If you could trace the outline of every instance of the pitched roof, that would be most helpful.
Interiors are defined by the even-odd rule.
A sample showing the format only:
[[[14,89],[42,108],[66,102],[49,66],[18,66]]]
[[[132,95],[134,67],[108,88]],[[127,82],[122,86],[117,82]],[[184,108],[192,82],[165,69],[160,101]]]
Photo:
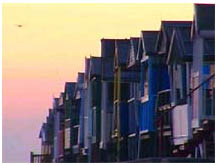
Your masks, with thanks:
[[[101,39],[101,57],[103,57],[114,56],[115,50],[115,39]]]
[[[215,37],[215,5],[213,4],[195,4],[195,9],[194,20],[192,26],[191,38],[193,39],[196,34],[204,38],[210,38],[214,39]]]
[[[46,123],[43,123],[40,130],[39,135],[39,139],[40,137],[43,141],[47,139],[44,139],[47,137],[43,137],[43,133],[46,134]]]
[[[131,37],[130,40],[130,51],[128,59],[128,67],[130,67],[136,64],[136,60],[138,48],[139,38],[133,37],[135,38]]]
[[[84,74],[86,74],[82,72],[78,72],[77,81],[77,83],[83,83],[84,81]]]
[[[115,75],[113,75],[114,63],[115,47],[115,39],[101,39],[101,49],[102,65],[102,79],[105,80],[113,80],[113,76]]]
[[[155,51],[155,44],[157,39],[158,31],[141,31],[141,37],[140,37],[138,49],[137,60],[141,60],[142,57],[144,53],[153,52]]]
[[[97,76],[101,75],[101,57],[92,57],[94,56],[90,57],[90,76]]]
[[[166,40],[165,46],[164,44],[166,51],[165,49],[166,53],[167,53],[169,46],[172,34],[173,34],[173,30],[176,29],[182,28],[185,27],[190,27],[192,25],[192,21],[162,21],[161,24],[161,28],[159,33],[158,36],[155,47],[155,51],[159,52],[161,49],[163,45],[161,45],[162,40],[165,38]]]
[[[58,106],[58,104],[59,98],[54,98],[53,101],[53,109],[57,108]]]
[[[215,4],[196,4],[194,5],[195,13],[195,18],[196,26],[198,30],[215,30]]]
[[[86,58],[85,56],[85,69],[84,78],[84,82],[88,83],[87,82],[89,77],[87,76],[89,76],[90,62],[90,58]]]
[[[115,44],[115,52],[116,58],[115,56],[117,63],[118,61],[117,65],[125,65],[127,64],[127,60],[129,55],[130,45],[130,40],[128,39],[116,39]]]
[[[137,37],[131,37],[130,39],[131,43],[133,46],[134,53],[136,56],[138,48],[139,38]]]
[[[193,45],[192,41],[190,37],[191,29],[191,25],[186,27],[181,27],[173,30],[173,32],[170,43],[170,47],[168,53],[167,60],[167,64],[174,60],[172,59],[187,60],[192,60],[193,52]]]
[[[84,73],[82,72],[78,72],[77,81],[74,94],[75,99],[77,99],[81,98],[81,90],[83,90],[84,80]]]
[[[65,90],[64,91],[66,97],[66,95],[71,99],[72,99],[75,91],[76,83],[74,82],[66,82],[65,85]]]
[[[146,52],[154,52],[155,50],[155,44],[157,39],[158,33],[160,31],[142,31],[143,43],[144,48]]]
[[[112,81],[114,76],[114,71],[113,73],[114,69],[114,56],[106,56],[108,57],[103,57],[102,60],[102,79],[104,80],[108,80]]]

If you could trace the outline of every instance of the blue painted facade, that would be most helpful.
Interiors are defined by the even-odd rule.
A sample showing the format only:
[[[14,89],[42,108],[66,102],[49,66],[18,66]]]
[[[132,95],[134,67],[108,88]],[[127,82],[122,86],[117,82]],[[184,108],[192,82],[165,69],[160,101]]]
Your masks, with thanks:
[[[215,150],[214,146],[215,140],[215,82],[214,78],[215,72],[215,13],[215,5],[209,4],[195,4],[195,12],[194,21],[162,21],[160,31],[142,31],[140,38],[120,39],[101,39],[101,57],[91,57],[85,59],[85,73],[78,73],[77,83],[67,82],[63,93],[58,98],[54,98],[53,109],[49,111],[49,116],[40,131],[40,137],[42,141],[41,155],[35,155],[43,162],[41,156],[51,156],[52,162],[123,162],[127,161],[148,158],[158,160],[154,157],[165,161],[170,157],[183,157],[185,162],[187,157],[198,158],[214,159]],[[31,152],[31,163],[33,158]],[[206,79],[212,76],[210,80]]]
[[[140,67],[141,72],[140,75],[140,93],[141,101],[139,115],[139,130],[142,131],[150,131],[154,132],[155,130],[155,120],[154,122],[155,114],[155,108],[157,93],[162,90],[169,89],[169,82],[168,71],[167,67],[163,62],[165,58],[164,56],[157,55],[155,52],[155,44],[157,39],[158,31],[142,31],[141,36],[139,43],[139,46],[137,58],[141,62]]]
[[[144,101],[141,101],[139,116],[139,127],[140,131],[148,130],[149,131],[155,131],[155,122],[154,124],[156,98],[158,92],[170,88],[168,72],[168,69],[166,65],[156,63],[158,57],[155,57],[155,55],[153,56],[149,56],[147,60],[143,62],[141,62],[141,75],[140,79],[141,93],[141,98],[145,97],[145,95],[143,91],[145,90],[144,85],[147,80],[148,84],[148,99]]]

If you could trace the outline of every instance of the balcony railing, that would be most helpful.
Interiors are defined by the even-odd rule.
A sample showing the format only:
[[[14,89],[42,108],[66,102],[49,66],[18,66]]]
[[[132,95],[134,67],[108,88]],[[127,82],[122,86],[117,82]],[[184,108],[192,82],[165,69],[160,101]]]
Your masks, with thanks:
[[[156,109],[157,115],[156,113],[157,121],[158,121],[157,124],[157,128],[158,130],[162,129],[167,131],[170,130],[171,126],[170,127],[171,123],[171,115],[170,111],[167,111],[171,109],[170,94],[170,90],[168,89],[166,90],[165,90],[158,92],[157,96]]]

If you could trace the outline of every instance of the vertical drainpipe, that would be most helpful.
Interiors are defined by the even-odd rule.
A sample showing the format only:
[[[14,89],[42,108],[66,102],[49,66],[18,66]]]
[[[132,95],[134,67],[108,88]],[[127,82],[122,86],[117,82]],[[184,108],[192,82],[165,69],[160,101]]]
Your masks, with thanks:
[[[90,101],[92,100],[91,96],[92,98],[91,91],[91,81],[92,80],[88,81],[88,144],[89,142],[88,147],[88,162],[91,162],[92,148],[91,149],[92,145],[92,111],[90,103],[91,105]]]
[[[118,130],[117,135],[117,162],[121,161],[120,160],[120,79],[121,73],[120,74],[121,70],[121,69],[118,65],[118,74],[117,72],[118,80],[118,85],[117,83],[118,87],[118,91],[117,89],[118,95],[118,99],[117,106],[118,104],[117,109],[117,132]]]

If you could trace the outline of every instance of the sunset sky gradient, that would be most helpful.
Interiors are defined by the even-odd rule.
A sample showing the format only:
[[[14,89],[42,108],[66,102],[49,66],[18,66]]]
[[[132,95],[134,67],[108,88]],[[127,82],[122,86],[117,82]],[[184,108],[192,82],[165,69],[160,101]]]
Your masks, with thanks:
[[[40,142],[38,139],[39,132],[42,122],[44,122],[48,113],[48,108],[52,107],[52,98],[62,92],[66,81],[75,81],[78,72],[84,71],[84,60],[85,56],[100,56],[100,39],[105,38],[120,38],[139,37],[141,30],[158,30],[160,27],[161,20],[193,20],[193,4],[32,4],[2,4],[2,5],[2,32],[3,36],[2,40],[3,46],[2,76],[3,118],[3,162],[29,162],[30,151],[40,152]],[[17,25],[23,25],[19,28]]]

